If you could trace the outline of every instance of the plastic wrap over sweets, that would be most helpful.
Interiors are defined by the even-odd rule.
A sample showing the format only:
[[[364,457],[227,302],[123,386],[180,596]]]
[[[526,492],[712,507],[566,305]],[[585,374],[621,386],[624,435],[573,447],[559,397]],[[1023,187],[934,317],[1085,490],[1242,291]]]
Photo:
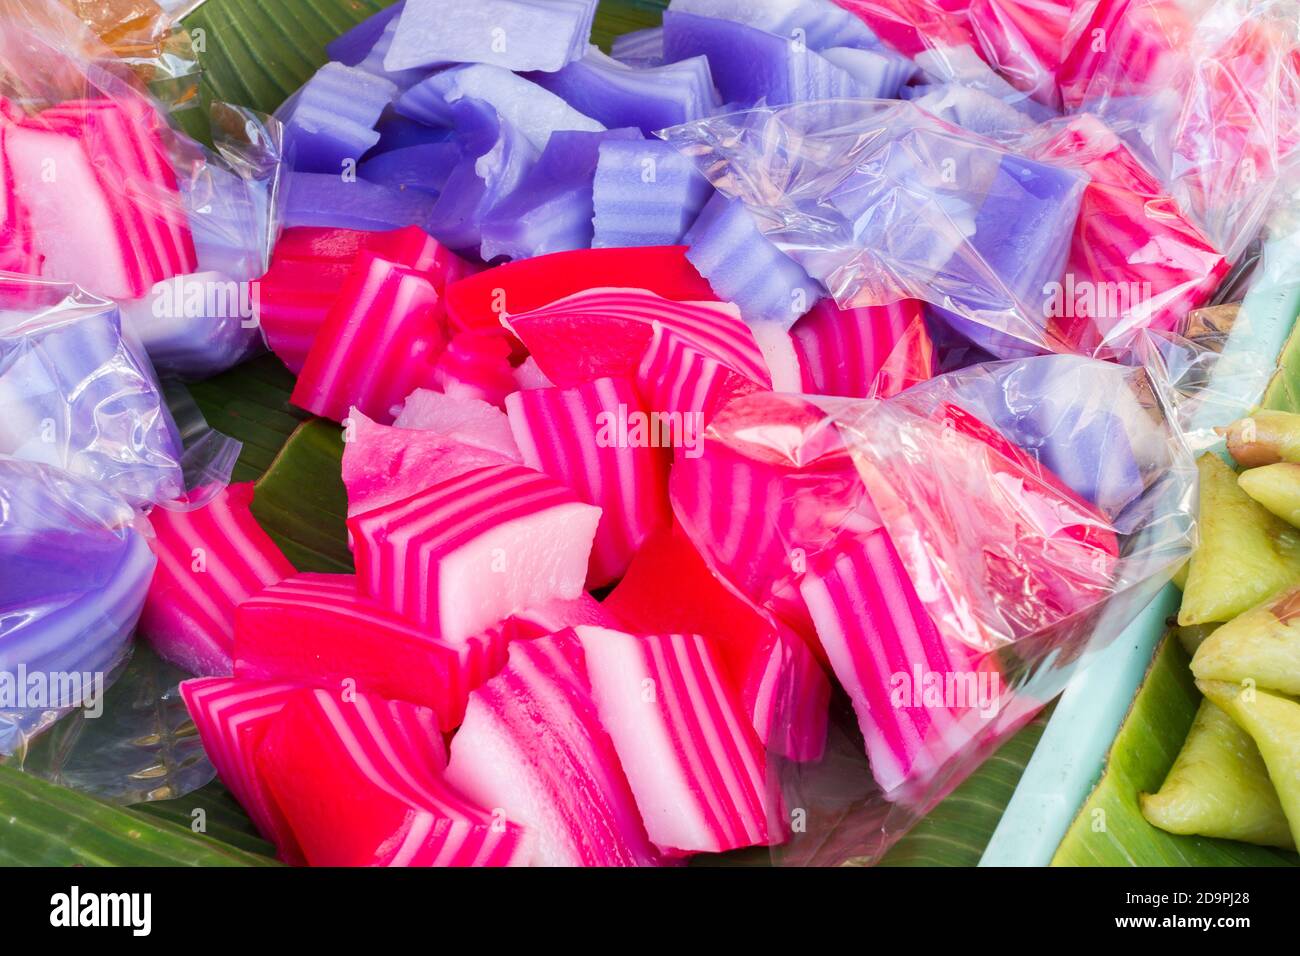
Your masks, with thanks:
[[[67,285],[0,273],[0,455],[57,467],[94,483],[136,507],[174,499],[186,492],[182,442],[148,358],[123,328],[117,306]]]
[[[909,102],[878,100],[832,100],[740,112],[685,124],[660,134],[692,158],[721,193],[746,203],[763,233],[845,307],[879,305],[910,298],[928,302],[968,339],[997,356],[1007,358],[1067,349],[1050,323],[1051,284],[1062,278],[1088,177],[1082,172],[1021,155],[938,119]]]
[[[119,304],[160,371],[196,376],[218,372],[261,346],[247,283],[265,270],[272,236],[271,203],[278,177],[278,162],[246,162],[246,153],[224,149],[221,159],[174,129],[131,65],[116,58],[81,20],[60,5],[29,0],[0,0],[0,239],[0,269],[68,282]],[[261,146],[268,138],[248,114],[246,129],[213,131],[218,142],[233,138]]]
[[[98,482],[42,463],[0,458],[0,657],[0,756],[24,748],[29,737],[75,707],[102,712],[104,689],[123,662],[153,574],[155,559],[144,537],[135,529],[133,509]]]
[[[785,806],[805,810],[808,827],[779,852],[784,862],[827,863],[883,849],[1056,694],[1087,654],[1117,635],[1186,557],[1194,542],[1195,465],[1170,412],[1168,397],[1149,371],[1075,356],[1052,355],[982,365],[929,380],[889,399],[860,401],[759,393],[736,400],[711,420],[700,456],[676,460],[670,484],[674,513],[687,535],[730,588],[800,633],[846,693],[853,712],[833,720],[825,758],[814,763],[777,762]],[[718,494],[771,517],[762,523],[734,521],[739,508],[717,510]]]
[[[1058,110],[1061,104],[1055,76],[1062,60],[1064,42],[1075,8],[1086,9],[1088,5],[1067,0],[976,0],[955,3],[942,0],[835,0],[836,5],[858,16],[889,45],[913,58],[941,82],[957,84],[1037,114],[1038,109],[1022,101],[1027,98],[1042,106]]]
[[[1067,110],[1090,112],[1101,118],[1158,177],[1171,196],[1204,230],[1216,249],[1235,262],[1258,230],[1270,206],[1272,194],[1300,142],[1300,4],[1293,0],[1099,0],[1089,5],[1078,5],[1064,43],[1066,52],[1056,77]]]

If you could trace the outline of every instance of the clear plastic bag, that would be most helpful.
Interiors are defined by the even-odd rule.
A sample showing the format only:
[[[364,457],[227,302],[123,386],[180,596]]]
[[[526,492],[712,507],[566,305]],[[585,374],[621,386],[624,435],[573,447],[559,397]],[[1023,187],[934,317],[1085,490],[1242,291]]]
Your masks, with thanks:
[[[666,130],[661,135],[691,158],[721,193],[745,202],[766,237],[821,283],[841,307],[880,305],[910,297],[930,303],[974,343],[1002,358],[1068,349],[1047,322],[1051,283],[1062,276],[1087,178],[1082,173],[1032,159],[938,119],[909,102],[878,100],[831,100],[785,107],[756,109],[707,119]]]
[[[93,706],[73,710],[42,733],[30,735],[7,759],[7,764],[66,787],[124,804],[176,798],[205,785],[215,777],[177,686],[191,675],[159,659],[145,643],[133,643],[129,656],[107,675],[105,692]]]
[[[133,630],[152,577],[155,559],[144,537],[135,529],[135,510],[98,482],[43,463],[0,458],[0,627],[0,755],[23,749],[31,736],[49,727],[58,718],[81,707],[95,716],[102,714],[103,693],[127,656]]]
[[[169,125],[169,110],[191,102],[157,101],[139,74],[140,63],[118,59],[76,15],[59,5],[26,0],[0,0],[0,157],[0,233],[7,240],[0,249],[0,269],[76,284],[89,292],[120,303],[161,372],[200,376],[220,371],[261,346],[249,282],[265,270],[274,233],[274,204],[279,178],[278,156],[273,149],[254,159],[227,146],[224,128],[214,127],[220,158]],[[233,139],[263,147],[275,141],[253,113],[238,112],[244,128],[235,130]],[[126,16],[109,34],[153,21]],[[150,37],[166,29],[140,26]]]
[[[0,454],[64,469],[137,507],[178,498],[185,493],[182,443],[149,360],[123,329],[117,306],[68,285],[0,274]]]
[[[177,383],[161,386],[142,348],[122,328],[115,305],[67,285],[0,274],[0,619],[0,755],[9,764],[103,797],[128,802],[174,796],[206,783],[213,775],[195,738],[184,733],[186,713],[174,690],[180,675],[145,650],[132,657],[132,637],[152,581],[156,561],[140,509],[155,504],[182,511],[203,507],[228,484],[241,444],[211,429],[187,391]]]
[[[684,124],[660,134],[694,161],[722,195],[743,201],[763,235],[846,307],[881,305],[911,297],[924,302],[943,369],[986,359],[1007,359],[1045,353],[1079,354],[1131,363],[1160,355],[1176,380],[1208,382],[1221,355],[1189,333],[1188,314],[1212,303],[1221,284],[1230,277],[1239,288],[1247,279],[1143,163],[1120,135],[1091,114],[1060,117],[993,142],[933,117],[910,101],[840,100],[745,111]],[[1257,392],[1272,366],[1234,356],[1233,376],[1258,375],[1240,394]],[[1256,232],[1241,254],[1256,246],[1275,229]],[[1282,189],[1270,202],[1278,209],[1286,194]]]
[[[854,713],[834,708],[828,754],[818,763],[771,760],[787,808],[807,820],[775,854],[786,863],[832,863],[880,853],[1049,700],[1089,655],[1114,637],[1167,581],[1194,546],[1195,468],[1166,385],[1147,369],[1059,354],[987,364],[934,378],[888,400],[859,401],[764,394],[739,399],[712,420],[699,458],[678,458],[671,477],[674,512],[685,531],[726,584],[803,635],[846,691]],[[708,505],[724,487],[769,517],[760,527],[737,523]]]
[[[1158,176],[1170,195],[1193,217],[1229,261],[1236,261],[1260,228],[1300,137],[1300,5],[1293,0],[1101,0],[1083,8],[1067,39],[1068,51],[1058,72],[1058,84],[1068,110],[1093,112],[1121,136],[1139,159]]]

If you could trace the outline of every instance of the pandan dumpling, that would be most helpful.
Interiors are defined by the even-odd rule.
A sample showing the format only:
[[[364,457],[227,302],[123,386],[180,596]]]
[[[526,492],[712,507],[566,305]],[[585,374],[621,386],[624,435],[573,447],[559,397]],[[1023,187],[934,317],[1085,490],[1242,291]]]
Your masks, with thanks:
[[[1230,839],[1271,846],[1290,847],[1294,846],[1287,820],[1258,749],[1252,738],[1215,704],[1204,699],[1179,754],[1157,794],[1140,794],[1141,809],[1147,821],[1170,833]]]
[[[1249,733],[1257,745],[1290,827],[1293,840],[1300,845],[1300,703],[1265,691],[1217,681],[1197,681],[1198,688],[1233,719],[1241,728]]]
[[[1259,687],[1291,695],[1300,695],[1300,587],[1297,587],[1219,627],[1195,652],[1191,667],[1197,679],[1223,681],[1240,684],[1250,679]]]
[[[1300,527],[1300,463],[1282,462],[1248,470],[1239,476],[1238,485],[1253,499],[1270,512],[1293,526]]]
[[[1282,462],[1300,462],[1300,415],[1279,411],[1261,410],[1232,424],[1226,431],[1228,451],[1242,467],[1251,468]]]
[[[1195,655],[1199,648],[1216,629],[1223,625],[1217,624],[1209,624],[1174,628],[1174,633],[1178,641],[1189,656]]]
[[[1178,621],[1183,626],[1228,621],[1287,588],[1300,583],[1300,532],[1265,510],[1238,486],[1235,474],[1220,458],[1208,453],[1198,460],[1200,483],[1200,544],[1192,555]]]

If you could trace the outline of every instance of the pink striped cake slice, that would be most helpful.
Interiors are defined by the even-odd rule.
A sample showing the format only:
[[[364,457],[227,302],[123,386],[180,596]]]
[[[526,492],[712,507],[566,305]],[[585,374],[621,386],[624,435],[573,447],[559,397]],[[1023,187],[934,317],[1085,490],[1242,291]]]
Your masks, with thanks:
[[[518,612],[554,599],[579,598],[601,509],[580,502],[569,489],[543,474],[516,464],[480,468],[434,485],[410,497],[350,518],[359,581],[366,592],[445,641],[464,641]]]
[[[503,671],[472,694],[464,724],[453,740],[447,780],[480,805],[502,807],[509,818],[518,821],[534,836],[532,863],[545,866],[619,866],[658,865],[663,859],[650,842],[613,743],[601,723],[592,699],[582,648],[570,631],[511,645],[508,664]]]
[[[658,445],[661,436],[653,426],[631,380],[604,378],[568,389],[546,388],[515,392],[505,400],[511,428],[525,464],[547,474],[571,488],[579,499],[603,510],[593,545],[586,586],[596,589],[619,579],[645,537],[672,520],[667,488],[671,449]],[[642,428],[633,435],[625,425],[630,420]]]
[[[156,507],[147,518],[155,534],[149,544],[159,560],[140,621],[140,630],[163,658],[198,676],[226,676],[231,674],[235,607],[267,586],[294,574],[296,570],[258,523],[250,511],[254,490],[252,483],[240,483],[224,488],[202,507],[186,511]]]

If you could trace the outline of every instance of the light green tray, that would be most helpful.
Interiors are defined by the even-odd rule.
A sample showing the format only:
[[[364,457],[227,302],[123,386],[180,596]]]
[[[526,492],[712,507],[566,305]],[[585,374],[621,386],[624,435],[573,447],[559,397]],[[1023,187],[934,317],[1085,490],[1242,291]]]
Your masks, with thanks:
[[[1169,584],[1127,629],[1067,686],[981,860],[981,866],[1047,866],[1070,825],[1101,776],[1110,747],[1147,670],[1168,618],[1177,612],[1181,592]],[[1300,231],[1267,244],[1258,276],[1244,301],[1238,322],[1224,349],[1219,368],[1231,369],[1237,356],[1280,356],[1300,313]],[[1226,423],[1207,419],[1219,410],[1210,410],[1192,426],[1206,428]],[[1233,381],[1211,382],[1211,387],[1227,392],[1240,385]],[[1240,396],[1245,403],[1257,400],[1251,396]]]

